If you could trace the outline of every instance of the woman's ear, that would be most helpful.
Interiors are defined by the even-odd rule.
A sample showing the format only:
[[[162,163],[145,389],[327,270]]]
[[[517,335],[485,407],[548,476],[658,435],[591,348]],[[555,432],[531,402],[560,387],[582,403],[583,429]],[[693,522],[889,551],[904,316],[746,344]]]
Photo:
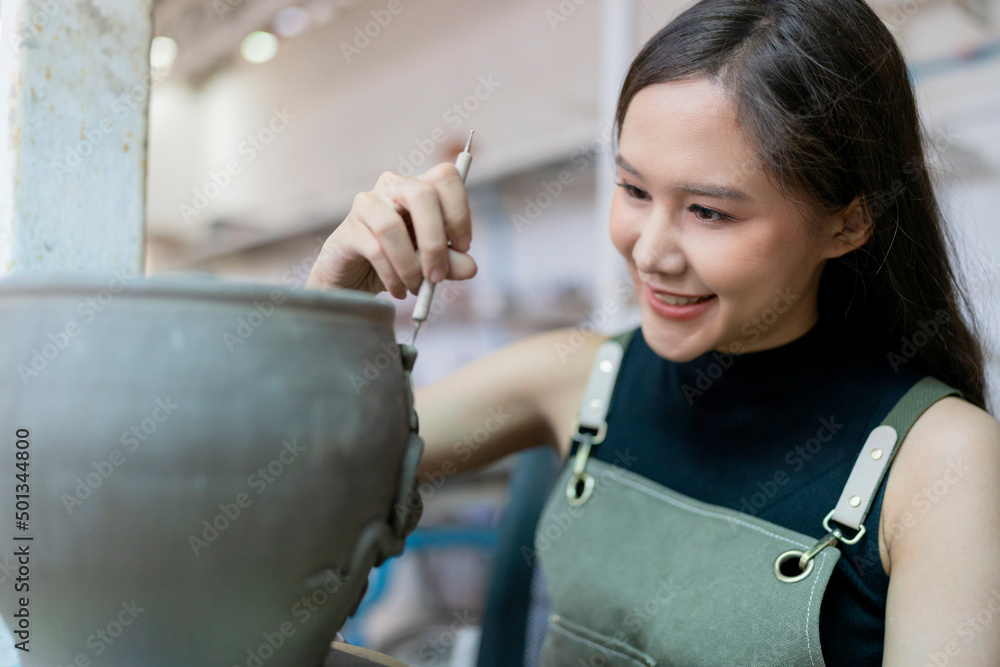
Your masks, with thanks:
[[[839,257],[859,248],[867,242],[873,230],[873,222],[865,205],[859,195],[841,211],[831,217],[828,228],[830,231],[827,257]]]

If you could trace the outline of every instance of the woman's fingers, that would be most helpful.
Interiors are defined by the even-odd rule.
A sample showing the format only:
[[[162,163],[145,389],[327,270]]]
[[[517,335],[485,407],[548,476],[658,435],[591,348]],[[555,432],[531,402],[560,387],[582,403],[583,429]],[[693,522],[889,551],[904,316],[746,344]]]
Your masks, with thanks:
[[[403,298],[407,289],[416,294],[423,279],[421,267],[402,216],[396,211],[391,202],[387,202],[373,192],[364,192],[356,196],[354,207],[357,221],[366,228],[376,242],[377,248],[368,248],[372,255],[365,255],[382,278],[397,281],[402,285],[402,297],[390,290],[393,295]],[[376,264],[393,269],[390,276],[383,275]]]
[[[397,298],[405,298],[408,291],[417,294],[425,277],[437,282],[447,279],[462,280],[473,277],[477,271],[476,263],[467,253],[471,243],[471,220],[464,184],[456,166],[442,162],[418,177],[408,177],[392,172],[383,172],[372,191],[356,194],[351,211],[327,240],[310,273],[307,286],[323,288],[340,287],[362,290],[377,294],[384,288]]]
[[[402,206],[409,214],[419,254],[420,274],[412,285],[408,275],[402,275],[412,291],[417,294],[424,275],[436,282],[443,280],[448,274],[447,238],[445,230],[444,216],[437,188],[431,183],[419,179],[402,177],[392,172],[385,172],[376,185],[375,191],[393,205]]]
[[[382,194],[373,191],[359,194],[355,201],[359,222],[367,227],[378,241],[383,253],[407,289],[416,294],[423,279],[423,271],[405,222],[392,201],[385,198]]]
[[[356,250],[366,261],[367,266],[359,267],[364,275],[353,277],[352,282],[356,287],[375,294],[385,290],[395,297],[401,299],[407,296],[407,287],[396,271],[379,241],[367,226],[363,224],[356,224],[351,230],[351,243]]]
[[[470,246],[472,233],[470,211],[465,187],[458,169],[452,163],[439,163],[417,178],[434,186],[437,192],[444,218],[446,236],[452,247],[461,252],[467,252]]]

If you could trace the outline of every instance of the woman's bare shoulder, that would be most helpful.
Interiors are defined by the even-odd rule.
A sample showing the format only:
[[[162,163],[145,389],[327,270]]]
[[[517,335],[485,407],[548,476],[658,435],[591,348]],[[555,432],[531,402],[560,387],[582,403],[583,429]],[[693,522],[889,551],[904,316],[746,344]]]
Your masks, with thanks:
[[[914,517],[938,505],[945,507],[947,503],[937,501],[960,482],[964,492],[971,493],[976,489],[996,491],[1000,486],[1000,422],[985,410],[957,396],[948,396],[932,404],[914,423],[897,453],[891,467],[883,501],[883,511],[888,526],[908,525],[914,522]],[[912,540],[890,538],[885,540],[890,562],[905,550]],[[899,530],[899,534],[919,532]]]
[[[580,405],[598,348],[609,339],[609,335],[594,331],[586,332],[573,326],[549,331],[531,337],[523,341],[527,358],[532,360],[534,368],[525,378],[528,384],[525,388],[539,408],[548,423],[561,457],[565,459],[568,455],[570,439]]]
[[[488,441],[480,444],[454,464],[457,470],[473,469],[520,450],[546,444],[569,448],[561,441],[566,441],[585,387],[588,371],[597,348],[608,337],[598,333],[582,333],[577,329],[563,328],[530,335],[507,344],[461,367],[435,383],[417,388],[414,398],[425,443],[424,468],[434,469],[455,458],[454,443],[463,441],[493,417]]]

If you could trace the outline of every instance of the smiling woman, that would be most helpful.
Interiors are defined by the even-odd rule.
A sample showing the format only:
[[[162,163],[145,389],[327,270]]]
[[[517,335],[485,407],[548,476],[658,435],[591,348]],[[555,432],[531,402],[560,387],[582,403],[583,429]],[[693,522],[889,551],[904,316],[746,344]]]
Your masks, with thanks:
[[[566,462],[537,527],[534,551],[521,545],[550,594],[552,607],[541,655],[543,664],[895,667],[1000,664],[1000,636],[971,628],[968,618],[991,608],[1000,579],[1000,426],[986,408],[982,349],[965,313],[973,312],[952,268],[951,249],[928,173],[916,106],[901,53],[888,30],[863,0],[702,0],[675,18],[643,46],[624,79],[616,115],[616,188],[609,216],[610,238],[628,266],[641,307],[642,327],[613,336],[592,335],[562,355],[573,330],[556,330],[518,341],[414,393],[425,450],[419,466],[424,480],[443,479],[532,446],[555,443]],[[461,179],[452,164],[441,164],[416,177],[385,172],[325,243],[307,285],[415,294],[433,268],[458,281],[474,277],[469,209]],[[509,416],[473,450],[456,445],[482,430],[493,409]]]
[[[619,179],[610,219],[611,236],[643,292],[639,301],[650,314],[668,295],[714,297],[695,319],[672,308],[673,323],[644,317],[642,331],[658,354],[683,361],[711,348],[720,349],[736,338],[739,324],[760,311],[779,285],[801,297],[793,313],[746,351],[779,345],[803,334],[817,321],[820,306],[847,322],[850,329],[884,346],[894,346],[942,308],[950,315],[944,333],[920,351],[928,372],[962,390],[969,401],[984,408],[981,348],[957,311],[966,300],[949,262],[947,237],[928,176],[916,110],[903,59],[887,30],[867,6],[858,1],[834,5],[815,3],[701,2],[654,36],[634,61],[620,95],[617,114]],[[677,317],[688,320],[687,327],[676,327]]]
[[[542,654],[545,665],[592,655],[617,656],[623,664],[883,665],[1000,664],[998,638],[958,631],[964,615],[989,603],[981,591],[1000,583],[993,561],[1000,553],[1000,425],[986,412],[981,347],[959,311],[968,304],[951,267],[946,233],[927,171],[916,107],[902,56],[887,29],[861,0],[703,0],[651,38],[630,66],[617,107],[616,186],[609,221],[611,239],[626,261],[642,308],[642,330],[615,337],[625,351],[598,350],[614,380],[614,401],[586,431],[588,405],[611,399],[588,388],[569,455],[576,457],[547,504],[538,532],[546,535],[572,507],[579,511],[593,493],[588,476],[613,472],[622,488],[602,496],[574,533],[539,554],[555,611]],[[683,582],[672,609],[630,632],[618,613],[641,598],[659,576],[672,573]],[[966,480],[946,504],[931,508],[924,498],[948,465],[958,466],[972,459],[983,475]],[[731,569],[762,558],[783,541],[806,546],[778,556],[770,580],[752,567],[733,578]],[[819,415],[848,422],[826,438],[809,437]],[[941,545],[949,539],[981,547],[981,553],[957,558]],[[697,625],[727,629],[711,642],[691,638]],[[638,459],[630,470],[616,470],[612,457],[626,449]],[[813,576],[805,598],[780,588]],[[642,528],[622,531],[617,516],[628,510]],[[749,602],[734,611],[723,603],[722,589]],[[889,477],[889,467],[904,438],[908,446]],[[799,566],[785,572],[783,557],[793,554]],[[828,534],[817,542],[810,535],[821,522]],[[691,566],[714,553],[712,569]],[[755,531],[777,540],[763,548]],[[848,538],[830,520],[855,530]],[[776,312],[776,293],[789,297]]]
[[[829,257],[842,255],[864,244],[865,230],[858,217],[832,216],[823,222],[831,229],[816,233],[806,221],[807,212],[789,202],[759,167],[753,144],[742,129],[723,85],[706,77],[649,85],[634,95],[623,122],[617,160],[620,176],[610,215],[611,238],[623,256],[640,292],[644,338],[657,355],[684,362],[712,349],[741,352],[770,348],[798,338],[812,327],[818,319],[817,294],[824,265]],[[754,343],[742,341],[739,350],[729,350],[745,322],[766,309],[782,289],[798,297],[788,312]]]

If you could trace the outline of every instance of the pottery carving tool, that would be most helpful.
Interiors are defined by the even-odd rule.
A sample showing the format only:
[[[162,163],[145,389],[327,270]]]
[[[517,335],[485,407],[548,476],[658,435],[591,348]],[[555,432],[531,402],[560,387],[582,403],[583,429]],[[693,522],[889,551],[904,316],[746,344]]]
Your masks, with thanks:
[[[425,278],[420,287],[412,316],[415,323],[413,338],[410,344],[414,344],[421,325],[427,319],[432,301],[435,285],[429,278]],[[470,151],[474,130],[470,134],[464,149],[457,157],[455,164],[464,184],[472,159]]]

